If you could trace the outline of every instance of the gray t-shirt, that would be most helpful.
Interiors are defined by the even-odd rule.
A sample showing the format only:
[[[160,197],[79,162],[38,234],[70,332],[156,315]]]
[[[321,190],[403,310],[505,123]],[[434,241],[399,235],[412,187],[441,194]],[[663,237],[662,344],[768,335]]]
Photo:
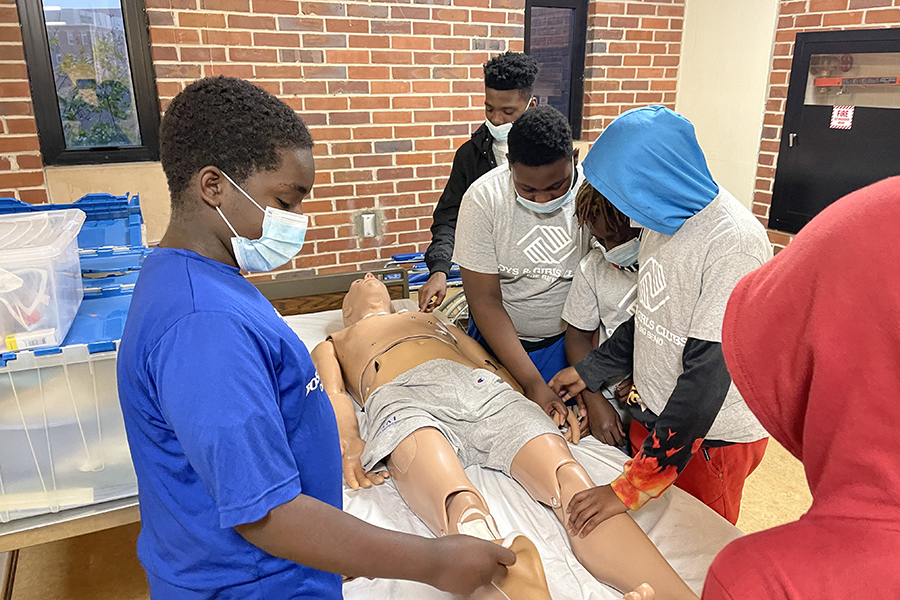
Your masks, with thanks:
[[[571,325],[586,332],[601,329],[599,343],[605,341],[620,324],[628,320],[634,314],[637,297],[637,288],[638,274],[618,269],[606,260],[600,249],[593,249],[582,259],[576,272],[561,317]]]
[[[720,193],[709,205],[688,220],[672,236],[645,229],[641,242],[638,299],[635,316],[634,375],[635,383],[645,405],[657,415],[662,412],[683,370],[682,356],[687,337],[721,343],[723,318],[728,298],[739,279],[771,258],[772,252],[765,230],[756,217],[721,187]],[[708,434],[707,439],[734,442],[751,442],[765,437],[767,433],[750,411],[732,382],[720,412]]]
[[[553,213],[539,215],[518,204],[509,166],[501,165],[482,176],[471,185],[462,199],[457,224],[454,253],[454,261],[464,268],[475,272],[499,275],[503,304],[520,338],[531,341],[548,338],[563,332],[566,326],[560,316],[578,263],[587,251],[590,236],[585,228],[578,227],[574,199]],[[582,184],[583,176],[579,165],[575,190]]]

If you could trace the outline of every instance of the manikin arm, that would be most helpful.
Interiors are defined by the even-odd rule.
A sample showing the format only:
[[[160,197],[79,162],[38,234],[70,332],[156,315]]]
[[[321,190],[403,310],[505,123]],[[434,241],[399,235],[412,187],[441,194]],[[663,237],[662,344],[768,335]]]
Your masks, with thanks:
[[[327,340],[316,346],[311,355],[323,385],[334,409],[340,439],[344,477],[347,483],[352,489],[367,488],[374,484],[381,484],[388,475],[387,472],[367,473],[362,469],[361,456],[366,444],[360,437],[355,409],[355,403],[345,388],[341,366],[332,341]]]

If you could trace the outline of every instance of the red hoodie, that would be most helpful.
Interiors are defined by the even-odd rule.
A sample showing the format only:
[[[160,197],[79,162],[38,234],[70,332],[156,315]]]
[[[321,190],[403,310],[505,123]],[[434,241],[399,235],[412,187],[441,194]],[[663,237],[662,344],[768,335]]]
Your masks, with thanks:
[[[879,599],[900,598],[900,336],[900,177],[893,177],[846,196],[818,215],[778,257],[742,279],[730,298],[724,320],[723,351],[734,382],[751,409],[771,435],[803,462],[814,504],[798,521],[735,540],[718,555],[707,576],[703,599],[818,600]]]

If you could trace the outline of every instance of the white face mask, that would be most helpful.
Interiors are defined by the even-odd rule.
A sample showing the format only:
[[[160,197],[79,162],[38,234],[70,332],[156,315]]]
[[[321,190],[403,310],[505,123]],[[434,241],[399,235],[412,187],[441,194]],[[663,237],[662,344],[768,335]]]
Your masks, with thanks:
[[[493,138],[500,142],[506,142],[510,131],[512,127],[512,122],[497,126],[492,123],[489,119],[485,119],[485,124]],[[527,107],[530,107],[531,103],[534,100],[534,96],[527,102]]]
[[[601,244],[599,246],[606,260],[615,266],[621,269],[631,271],[637,271],[636,267],[638,260],[640,245],[640,238],[636,237],[607,251]]]
[[[555,199],[542,203],[532,201],[524,198],[516,191],[516,199],[518,203],[530,211],[541,214],[547,214],[555,211],[572,201],[575,197],[575,184],[578,175],[574,158],[573,156],[572,182],[566,193]]]
[[[302,248],[308,224],[308,216],[300,215],[271,207],[264,208],[223,172],[226,179],[259,209],[264,212],[262,236],[255,241],[239,236],[218,206],[216,209],[234,235],[231,239],[236,261],[241,269],[248,272],[267,272],[285,264],[298,254]]]

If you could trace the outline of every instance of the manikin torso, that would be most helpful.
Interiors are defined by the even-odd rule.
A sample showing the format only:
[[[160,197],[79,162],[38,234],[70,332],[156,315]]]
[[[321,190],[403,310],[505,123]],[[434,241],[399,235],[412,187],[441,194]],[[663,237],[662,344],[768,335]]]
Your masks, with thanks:
[[[456,335],[466,335],[459,331],[454,332],[433,315],[417,312],[397,313],[374,313],[330,336],[343,372],[345,387],[353,398],[362,406],[374,390],[412,368],[434,359],[447,359],[475,368],[497,368],[486,361],[478,364],[465,355],[457,342]]]

